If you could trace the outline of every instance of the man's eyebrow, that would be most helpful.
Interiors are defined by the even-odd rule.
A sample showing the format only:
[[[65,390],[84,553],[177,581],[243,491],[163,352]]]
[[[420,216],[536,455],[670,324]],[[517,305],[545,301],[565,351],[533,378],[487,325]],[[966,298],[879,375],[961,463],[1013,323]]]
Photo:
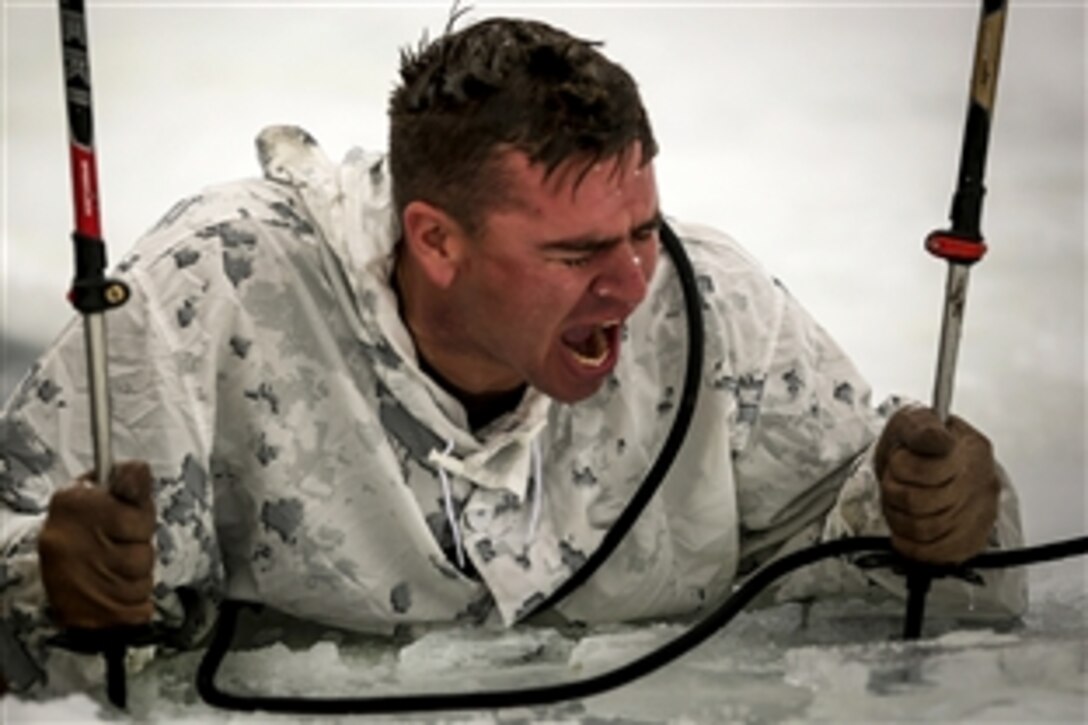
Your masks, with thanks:
[[[540,243],[539,248],[545,251],[573,252],[586,251],[613,246],[621,242],[623,238],[618,236],[608,237],[595,237],[591,235],[547,241]],[[637,236],[658,229],[663,223],[663,216],[658,210],[651,218],[636,225],[630,231],[631,236]]]

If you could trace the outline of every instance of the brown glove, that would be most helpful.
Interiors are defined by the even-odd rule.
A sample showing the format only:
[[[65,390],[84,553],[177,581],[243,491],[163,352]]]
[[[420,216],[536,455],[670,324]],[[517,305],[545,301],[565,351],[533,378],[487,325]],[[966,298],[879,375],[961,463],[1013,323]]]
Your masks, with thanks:
[[[38,543],[41,574],[53,618],[60,627],[92,629],[123,625],[137,625],[149,622],[153,612],[152,588],[155,557],[152,541],[156,526],[150,469],[145,462],[116,463],[112,473],[109,489],[93,484],[89,474],[76,481],[71,487],[57,491],[52,497]]]
[[[880,484],[883,514],[890,528],[893,547],[907,558],[930,564],[959,564],[983,550],[996,521],[1000,487],[991,445],[988,439],[963,420],[952,415],[944,426],[932,409],[919,407],[899,409],[887,423],[876,449],[875,465]]]

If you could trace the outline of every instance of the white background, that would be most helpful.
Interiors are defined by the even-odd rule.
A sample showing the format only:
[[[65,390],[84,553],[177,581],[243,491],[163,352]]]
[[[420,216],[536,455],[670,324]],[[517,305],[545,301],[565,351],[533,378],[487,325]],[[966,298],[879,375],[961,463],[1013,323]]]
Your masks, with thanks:
[[[577,34],[606,41],[605,51],[638,77],[662,148],[657,166],[665,213],[723,228],[752,250],[835,335],[873,382],[878,398],[893,392],[930,399],[946,265],[921,251],[925,233],[945,225],[958,161],[978,11],[977,2],[876,2],[476,3],[469,20],[494,14],[523,15],[559,23]],[[395,80],[398,50],[445,25],[448,3],[186,2],[89,2],[92,70],[105,233],[113,261],[175,201],[207,184],[258,173],[252,139],[263,124],[303,124],[335,158],[354,145],[385,148],[385,103]],[[1085,3],[1012,0],[991,147],[983,228],[992,251],[973,271],[953,409],[987,431],[1021,491],[1029,541],[1043,541],[1088,530],[1085,487]],[[0,328],[6,385],[71,317],[63,297],[72,271],[68,236],[72,228],[57,13],[53,2],[2,2],[2,175],[0,179]]]

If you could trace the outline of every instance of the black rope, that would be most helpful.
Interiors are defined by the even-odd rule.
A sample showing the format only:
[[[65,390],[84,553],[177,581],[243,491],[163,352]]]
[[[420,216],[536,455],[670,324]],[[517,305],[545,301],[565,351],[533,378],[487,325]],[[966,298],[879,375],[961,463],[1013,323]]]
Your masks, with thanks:
[[[686,438],[694,413],[702,380],[705,336],[701,302],[694,270],[679,238],[667,224],[662,222],[660,233],[662,243],[673,261],[682,292],[687,323],[688,344],[686,364],[681,393],[671,427],[653,464],[636,492],[604,536],[600,544],[582,565],[549,596],[533,608],[525,618],[552,608],[588,580],[611,555],[627,535],[663,482]]]
[[[797,569],[823,559],[865,552],[892,553],[890,540],[882,537],[857,537],[821,543],[774,560],[755,573],[723,603],[678,637],[655,650],[619,667],[585,679],[572,682],[523,688],[475,692],[431,693],[342,698],[305,698],[285,696],[238,695],[220,690],[215,683],[215,674],[229,651],[237,615],[244,602],[224,601],[212,640],[198,670],[196,681],[199,694],[208,704],[225,709],[279,713],[330,715],[394,713],[517,707],[553,704],[564,700],[585,698],[627,684],[672,662],[702,643],[735,618],[751,601],[776,580]],[[984,553],[949,571],[1012,567],[1088,554],[1088,536],[1028,548]]]

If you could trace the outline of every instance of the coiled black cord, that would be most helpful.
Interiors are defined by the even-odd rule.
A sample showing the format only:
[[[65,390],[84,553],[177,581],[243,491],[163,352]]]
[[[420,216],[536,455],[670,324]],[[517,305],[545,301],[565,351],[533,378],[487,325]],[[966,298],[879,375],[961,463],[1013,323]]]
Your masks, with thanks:
[[[224,602],[213,638],[199,667],[196,680],[198,693],[209,705],[232,710],[260,710],[277,713],[332,715],[420,712],[474,709],[492,709],[552,704],[565,700],[585,698],[629,683],[670,663],[705,641],[728,623],[773,582],[799,568],[824,559],[865,552],[892,553],[890,540],[883,537],[856,537],[821,543],[774,560],[756,573],[723,603],[682,634],[659,648],[622,666],[582,680],[542,686],[466,693],[461,692],[318,699],[281,696],[244,696],[221,691],[214,683],[215,674],[229,650],[238,613],[244,603]],[[1088,554],[1088,536],[1028,548],[983,553],[961,566],[967,569],[990,569],[1020,566]]]
[[[672,425],[653,464],[640,486],[589,558],[560,586],[531,610],[527,617],[552,608],[588,580],[611,555],[625,537],[662,484],[686,437],[696,407],[703,369],[705,338],[702,310],[694,269],[684,250],[682,241],[663,220],[660,229],[661,242],[673,261],[682,292],[688,334],[687,353],[683,383]]]

